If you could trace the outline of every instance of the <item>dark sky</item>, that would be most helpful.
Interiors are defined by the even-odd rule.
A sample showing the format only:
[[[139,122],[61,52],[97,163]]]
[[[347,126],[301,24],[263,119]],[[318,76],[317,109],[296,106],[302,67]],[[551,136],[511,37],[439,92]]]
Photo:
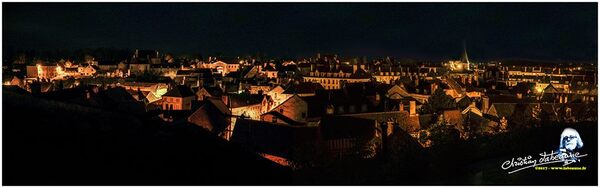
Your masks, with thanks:
[[[71,49],[104,47],[154,49],[175,53],[194,53],[209,54],[220,52],[226,55],[243,55],[261,53],[271,56],[296,56],[312,55],[318,52],[357,56],[376,56],[389,55],[399,57],[424,58],[457,58],[462,49],[462,40],[466,41],[470,57],[476,59],[499,58],[523,58],[553,60],[597,60],[597,3],[454,3],[299,3],[266,4],[262,3],[155,3],[3,3],[3,47],[15,49]]]

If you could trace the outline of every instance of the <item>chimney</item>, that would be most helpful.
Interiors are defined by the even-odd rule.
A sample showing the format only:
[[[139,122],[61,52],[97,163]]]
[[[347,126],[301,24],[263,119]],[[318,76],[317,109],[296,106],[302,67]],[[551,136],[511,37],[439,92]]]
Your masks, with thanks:
[[[416,114],[416,101],[412,100],[411,102],[410,100],[410,107],[409,105],[410,109],[409,114],[411,116],[415,116]]]
[[[489,97],[485,96],[482,96],[483,101],[482,103],[482,107],[483,113],[487,113],[487,112],[489,108]]]
[[[431,93],[433,94],[437,88],[437,84],[436,83],[432,83],[431,86]]]
[[[225,105],[229,107],[229,98],[227,94],[226,94],[222,96],[222,100]]]

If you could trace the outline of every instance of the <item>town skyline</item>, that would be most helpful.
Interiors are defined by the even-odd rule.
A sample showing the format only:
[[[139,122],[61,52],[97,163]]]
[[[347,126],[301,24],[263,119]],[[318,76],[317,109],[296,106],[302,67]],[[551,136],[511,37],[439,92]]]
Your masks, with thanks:
[[[597,3],[3,3],[2,116],[3,185],[598,185],[598,125]]]

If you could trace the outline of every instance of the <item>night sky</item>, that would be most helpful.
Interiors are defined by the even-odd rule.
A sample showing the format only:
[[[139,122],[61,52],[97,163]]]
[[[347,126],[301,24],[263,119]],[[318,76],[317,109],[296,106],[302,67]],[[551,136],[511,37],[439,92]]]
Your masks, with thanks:
[[[471,59],[518,58],[553,60],[597,60],[597,3],[475,3],[388,3],[384,4],[356,3],[282,3],[276,4],[254,3],[98,3],[94,4],[88,3],[3,3],[3,47],[14,49],[69,49],[108,47],[137,49],[156,49],[177,54],[191,53],[237,55],[244,55],[260,53],[270,56],[281,56],[296,57],[309,55],[334,53],[349,56],[389,56],[432,59],[439,58],[458,58],[462,49],[462,40],[466,41]]]

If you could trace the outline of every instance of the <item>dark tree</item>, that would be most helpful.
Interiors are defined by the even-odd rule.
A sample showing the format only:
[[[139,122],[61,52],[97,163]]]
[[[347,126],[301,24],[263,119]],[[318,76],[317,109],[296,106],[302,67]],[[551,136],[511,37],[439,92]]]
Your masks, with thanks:
[[[421,109],[421,113],[438,113],[444,110],[456,108],[456,103],[455,103],[453,98],[445,93],[443,89],[439,88],[431,95],[431,96]]]

